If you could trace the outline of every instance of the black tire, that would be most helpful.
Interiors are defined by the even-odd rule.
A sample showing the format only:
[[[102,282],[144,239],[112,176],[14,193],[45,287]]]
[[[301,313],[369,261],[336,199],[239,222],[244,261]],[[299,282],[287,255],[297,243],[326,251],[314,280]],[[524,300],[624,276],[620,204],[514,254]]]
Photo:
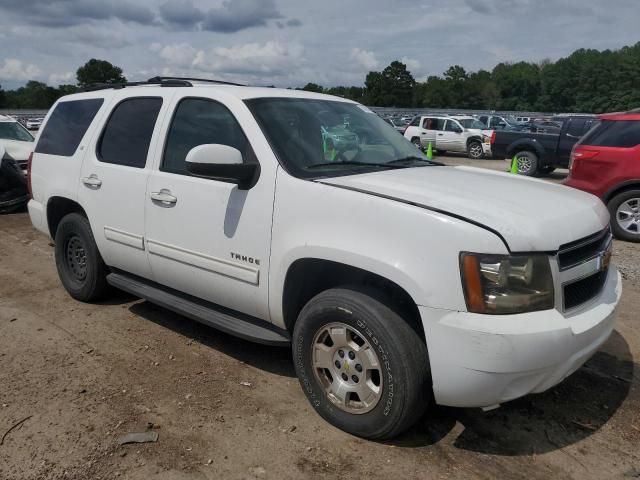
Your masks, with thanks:
[[[544,175],[548,175],[555,171],[556,169],[556,167],[549,165],[545,165],[547,166],[540,167],[539,172]]]
[[[418,149],[422,151],[422,147],[421,142],[419,138],[420,137],[413,137],[411,140],[411,141]]]
[[[93,236],[89,221],[83,215],[76,213],[71,213],[62,218],[56,231],[55,238],[55,259],[59,277],[64,287],[71,296],[77,300],[85,302],[90,302],[98,300],[104,297],[108,289],[106,278],[108,270],[99,252]]]
[[[632,242],[640,242],[640,224],[633,224],[625,228],[620,222],[624,216],[618,212],[619,207],[629,201],[636,208],[634,213],[639,212],[640,206],[640,189],[634,189],[619,193],[610,200],[607,205],[611,218],[611,225],[614,236],[619,239]]]
[[[300,314],[294,329],[292,344],[295,368],[304,392],[311,404],[324,419],[336,427],[354,435],[369,439],[383,439],[397,436],[421,418],[432,397],[432,386],[426,345],[416,332],[395,312],[381,301],[375,292],[366,292],[346,287],[324,291],[309,301]],[[332,401],[321,384],[313,366],[314,338],[328,325],[337,322],[354,329],[368,342],[379,358],[381,386],[377,402],[369,411],[358,413],[347,412]],[[318,373],[327,371],[319,368]]]
[[[539,173],[538,169],[539,161],[538,157],[535,153],[528,151],[521,151],[517,153],[516,152],[515,156],[517,160],[518,170],[518,174],[528,176],[537,176]]]
[[[473,140],[468,143],[467,148],[467,154],[469,158],[478,160],[484,158],[484,152],[483,147],[481,142],[477,140]]]

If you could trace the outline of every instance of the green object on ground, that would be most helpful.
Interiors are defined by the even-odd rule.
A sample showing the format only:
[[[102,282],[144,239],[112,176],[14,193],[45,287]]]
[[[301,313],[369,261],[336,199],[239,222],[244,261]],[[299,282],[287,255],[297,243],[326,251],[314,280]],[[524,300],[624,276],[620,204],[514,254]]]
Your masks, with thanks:
[[[518,174],[518,169],[517,156],[514,156],[512,160],[511,165],[510,173],[513,174]]]
[[[432,144],[433,143],[429,142],[426,155],[429,160],[432,160],[433,158],[433,149]]]

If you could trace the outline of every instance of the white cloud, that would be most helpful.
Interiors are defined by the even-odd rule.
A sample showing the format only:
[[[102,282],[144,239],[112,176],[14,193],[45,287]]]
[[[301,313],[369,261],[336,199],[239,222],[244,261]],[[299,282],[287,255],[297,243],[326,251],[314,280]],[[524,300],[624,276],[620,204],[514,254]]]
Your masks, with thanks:
[[[187,43],[168,45],[161,47],[156,44],[152,45],[152,50],[155,50],[161,58],[165,60],[169,65],[179,67],[191,67],[199,51]]]
[[[209,49],[197,49],[186,43],[167,45],[152,44],[149,48],[165,61],[164,72],[201,72],[215,77],[224,78],[231,76],[235,78],[246,77],[253,79],[259,78],[267,82],[289,74],[304,65],[306,61],[304,57],[304,48],[295,42],[283,43],[272,41],[261,43],[256,42],[225,47],[217,47]]]
[[[194,67],[204,71],[221,71],[226,73],[273,74],[280,74],[304,61],[304,49],[301,45],[293,43],[282,43],[274,41],[269,41],[263,44],[257,42],[227,47],[216,47],[208,52],[200,51],[194,61]]]
[[[41,70],[36,66],[32,64],[27,64],[17,59],[9,58],[4,60],[4,64],[0,68],[0,79],[11,80],[31,80],[36,78],[41,74]]]
[[[408,70],[414,75],[418,74],[421,68],[421,62],[415,59],[405,56],[403,56],[400,61],[406,65]]]
[[[75,73],[68,71],[70,72],[58,73],[53,73],[49,75],[48,79],[48,83],[52,86],[57,86],[63,84],[75,84],[76,82]]]
[[[374,70],[379,66],[379,62],[375,56],[374,52],[360,49],[361,48],[352,48],[350,55],[350,59],[356,62],[361,66],[368,70]]]

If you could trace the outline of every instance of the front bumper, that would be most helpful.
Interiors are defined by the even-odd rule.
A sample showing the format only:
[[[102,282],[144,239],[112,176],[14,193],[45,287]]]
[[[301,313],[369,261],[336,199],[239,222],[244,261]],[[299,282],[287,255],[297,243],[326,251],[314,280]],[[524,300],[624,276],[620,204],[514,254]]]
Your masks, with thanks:
[[[621,276],[612,265],[602,291],[589,307],[574,315],[565,317],[558,309],[514,315],[484,315],[423,307],[419,307],[427,340],[435,399],[438,404],[459,407],[489,407],[532,393],[542,392],[556,385],[583,365],[608,338],[614,327],[615,314],[621,295]]]

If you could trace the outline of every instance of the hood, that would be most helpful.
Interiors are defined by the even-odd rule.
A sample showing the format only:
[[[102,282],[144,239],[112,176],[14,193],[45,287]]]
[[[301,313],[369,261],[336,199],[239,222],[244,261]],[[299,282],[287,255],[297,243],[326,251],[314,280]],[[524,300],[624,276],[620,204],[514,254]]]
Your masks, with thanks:
[[[21,141],[12,140],[0,139],[0,143],[4,148],[8,156],[15,160],[23,161],[27,160],[30,154],[35,148],[35,142],[31,142]]]
[[[512,252],[544,251],[555,251],[563,244],[580,239],[604,229],[610,223],[607,209],[597,197],[575,189],[531,178],[470,167],[442,167],[438,166],[401,169],[319,180],[323,183],[353,189],[366,193],[376,194],[434,209],[481,224],[497,232],[504,238]]]

